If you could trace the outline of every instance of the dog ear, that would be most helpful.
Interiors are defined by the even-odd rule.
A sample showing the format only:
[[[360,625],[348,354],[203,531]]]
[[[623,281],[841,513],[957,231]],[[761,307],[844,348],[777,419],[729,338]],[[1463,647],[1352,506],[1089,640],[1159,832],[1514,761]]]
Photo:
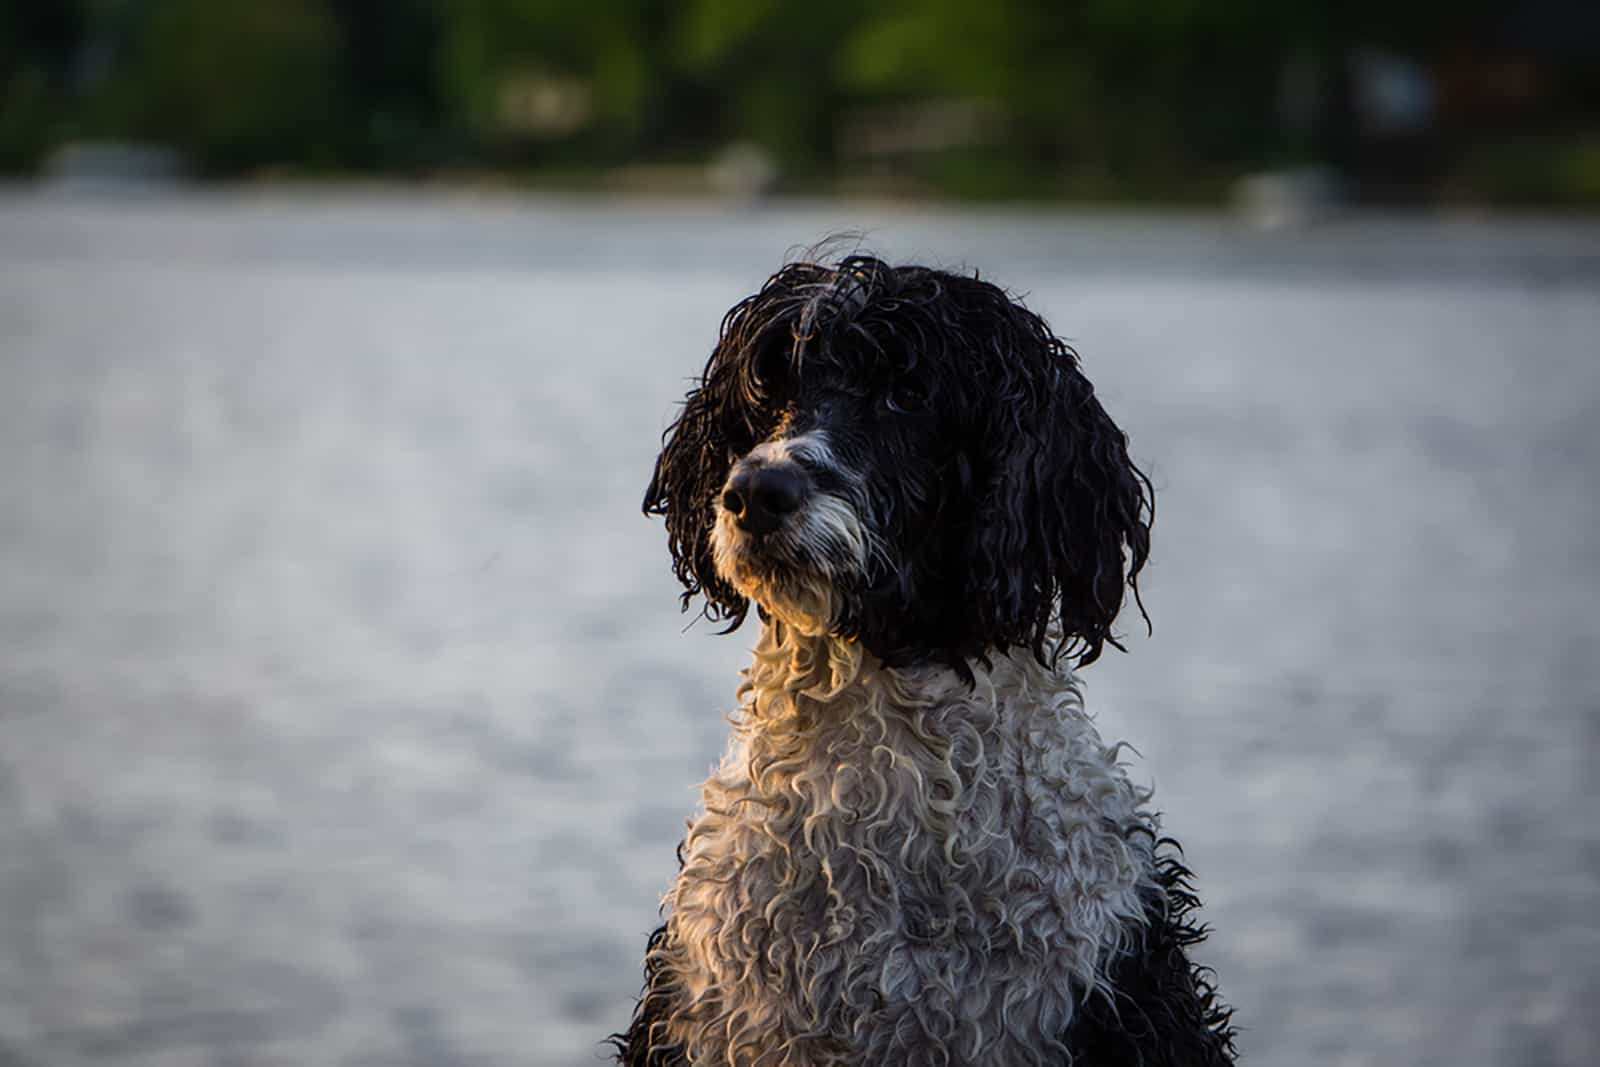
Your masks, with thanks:
[[[729,425],[737,426],[730,377],[714,355],[699,385],[689,393],[679,414],[663,435],[662,449],[643,499],[644,514],[665,517],[674,572],[684,588],[680,605],[687,611],[695,596],[704,594],[703,615],[712,622],[727,621],[727,632],[739,627],[748,612],[748,600],[716,571],[710,538],[715,520],[714,500],[725,482],[734,459],[752,447],[750,442],[730,438]]]
[[[716,517],[715,504],[734,462],[775,430],[781,405],[779,384],[786,379],[795,341],[794,323],[802,305],[794,296],[818,269],[794,264],[774,275],[760,292],[738,303],[725,315],[716,345],[699,380],[686,397],[681,412],[664,433],[662,447],[642,503],[645,514],[665,517],[675,574],[683,585],[682,608],[687,611],[696,596],[704,595],[703,615],[712,622],[726,621],[725,633],[736,629],[748,615],[749,600],[717,572],[711,538]]]
[[[1076,353],[1051,334],[1041,318],[1013,305],[1018,316],[1003,333],[1014,348],[1005,362],[1012,371],[1000,385],[1001,402],[987,406],[990,423],[977,436],[986,443],[987,484],[978,505],[969,557],[970,597],[977,627],[998,647],[1026,645],[1042,663],[1053,664],[1064,656],[1077,656],[1078,667],[1096,660],[1106,643],[1121,648],[1110,628],[1130,589],[1138,603],[1137,577],[1147,558],[1154,503],[1149,479],[1128,458],[1126,435],[1110,419],[1079,369]]]

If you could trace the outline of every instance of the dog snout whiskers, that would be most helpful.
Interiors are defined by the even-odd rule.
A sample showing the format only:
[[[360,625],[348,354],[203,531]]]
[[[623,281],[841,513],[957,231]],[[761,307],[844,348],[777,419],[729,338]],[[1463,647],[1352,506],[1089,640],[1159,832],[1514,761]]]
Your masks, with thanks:
[[[721,498],[723,508],[734,517],[737,527],[747,532],[761,534],[774,531],[804,503],[807,487],[804,475],[790,464],[778,465],[744,466],[737,468],[728,482]]]

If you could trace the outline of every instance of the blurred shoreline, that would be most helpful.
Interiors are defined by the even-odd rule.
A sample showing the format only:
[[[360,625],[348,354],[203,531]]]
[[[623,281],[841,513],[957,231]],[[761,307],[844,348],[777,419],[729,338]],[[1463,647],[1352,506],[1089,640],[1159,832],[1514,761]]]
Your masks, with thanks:
[[[1266,226],[1245,211],[1181,206],[987,204],[782,195],[751,200],[638,190],[619,192],[472,182],[332,181],[274,178],[257,180],[105,184],[0,181],[0,260],[189,259],[350,262],[396,270],[408,266],[550,271],[554,265],[541,250],[553,242],[563,247],[560,270],[742,272],[755,278],[824,241],[833,254],[857,246],[896,254],[958,268],[995,240],[1004,241],[1015,275],[1000,281],[1021,284],[1040,273],[1103,279],[1133,275],[1203,284],[1222,277],[1264,283],[1362,279],[1447,284],[1479,281],[1541,285],[1600,280],[1600,217],[1549,211],[1470,211],[1359,207]],[[648,224],[651,239],[625,246],[594,238],[629,218]]]
[[[694,166],[662,175],[653,167],[552,175],[493,170],[452,172],[412,177],[354,172],[303,174],[285,171],[219,178],[172,174],[152,178],[116,176],[0,175],[0,195],[8,199],[155,200],[247,201],[278,198],[308,203],[330,203],[357,200],[429,200],[454,203],[622,205],[735,213],[835,206],[866,209],[890,215],[1025,215],[1033,217],[1228,219],[1249,223],[1236,201],[1225,197],[1209,200],[1050,197],[972,198],[908,191],[891,183],[862,182],[746,194],[721,190],[710,180],[693,176]],[[1399,204],[1338,202],[1333,208],[1291,225],[1308,227],[1375,220],[1430,220],[1454,222],[1567,220],[1600,228],[1600,207],[1577,204],[1512,204],[1469,201]]]

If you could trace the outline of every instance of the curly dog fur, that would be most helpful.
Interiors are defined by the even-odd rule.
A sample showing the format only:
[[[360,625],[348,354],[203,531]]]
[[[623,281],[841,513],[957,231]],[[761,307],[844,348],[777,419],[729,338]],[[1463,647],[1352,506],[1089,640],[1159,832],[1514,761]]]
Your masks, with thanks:
[[[1116,642],[1110,628],[1149,554],[1151,487],[1068,349],[1038,317],[993,285],[975,278],[853,255],[834,265],[791,263],[729,312],[705,372],[666,434],[644,509],[665,517],[684,602],[735,629],[755,602],[763,629],[741,689],[728,753],[703,786],[703,806],[680,849],[680,870],[645,954],[645,989],[629,1029],[613,1038],[621,1062],[635,1067],[928,1064],[1222,1065],[1234,1059],[1229,1014],[1187,952],[1201,937],[1188,873],[1117,756],[1095,731],[1074,673]]]

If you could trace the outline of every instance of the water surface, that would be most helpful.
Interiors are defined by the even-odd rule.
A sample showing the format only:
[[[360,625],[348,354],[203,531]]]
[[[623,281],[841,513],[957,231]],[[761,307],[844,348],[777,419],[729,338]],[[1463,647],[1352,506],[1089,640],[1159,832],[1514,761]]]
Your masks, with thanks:
[[[1107,737],[1129,739],[1198,875],[1215,935],[1202,952],[1238,1012],[1246,1061],[1263,1064],[1581,1065],[1600,1047],[1600,847],[1597,476],[1600,466],[1600,230],[1590,224],[1366,219],[1304,232],[1256,233],[1216,219],[917,213],[819,205],[749,211],[411,196],[214,195],[119,202],[53,199],[14,190],[0,200],[0,1065],[587,1064],[631,1010],[641,953],[698,780],[718,754],[749,632],[721,638],[679,616],[661,528],[637,512],[660,432],[712,343],[721,314],[797,248],[846,229],[889,256],[972,268],[1020,292],[1070,340],[1158,486],[1156,548],[1145,591],[1156,630],[1089,669],[1089,700]]]

